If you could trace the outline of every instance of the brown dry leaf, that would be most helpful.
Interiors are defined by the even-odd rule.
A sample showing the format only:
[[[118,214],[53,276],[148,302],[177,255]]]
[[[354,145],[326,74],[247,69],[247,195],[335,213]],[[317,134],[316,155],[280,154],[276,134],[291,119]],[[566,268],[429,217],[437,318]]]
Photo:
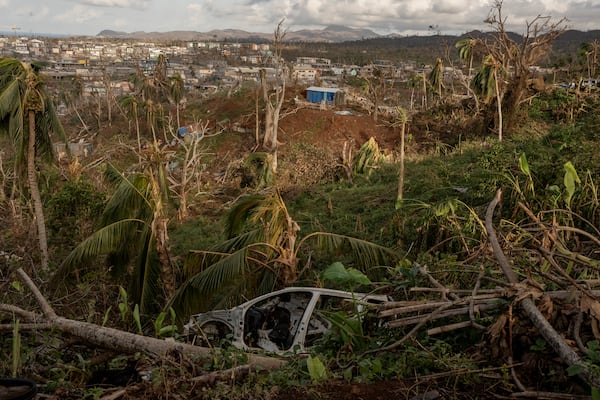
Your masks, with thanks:
[[[507,339],[506,328],[507,323],[509,318],[506,313],[499,316],[495,322],[487,329],[491,337],[490,343],[491,345],[492,356],[496,358],[503,356],[506,354],[510,354],[510,351]]]
[[[554,305],[551,298],[547,295],[543,295],[540,301],[537,306],[539,310],[547,320],[550,320],[552,316],[554,309]]]
[[[600,302],[590,298],[589,296],[582,296],[580,302],[580,308],[582,312],[588,312],[591,316],[597,320],[600,320]]]
[[[488,329],[488,331],[493,339],[499,338],[503,335],[506,324],[508,320],[508,315],[506,314],[501,314],[497,319]]]
[[[600,340],[600,333],[598,327],[598,322],[600,319],[600,302],[593,299],[588,296],[582,296],[580,300],[580,309],[582,312],[589,313],[591,319],[591,323],[592,329],[594,336],[597,340]]]
[[[516,303],[520,302],[524,298],[530,297],[535,300],[541,298],[544,292],[537,288],[526,283],[516,283],[511,285],[511,290],[515,290],[515,298],[514,302]]]

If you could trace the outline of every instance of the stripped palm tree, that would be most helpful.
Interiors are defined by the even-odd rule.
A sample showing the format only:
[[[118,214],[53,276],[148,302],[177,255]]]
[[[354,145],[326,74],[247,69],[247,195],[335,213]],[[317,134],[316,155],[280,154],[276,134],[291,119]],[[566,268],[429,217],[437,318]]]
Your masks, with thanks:
[[[479,100],[476,94],[474,93],[470,83],[472,80],[473,60],[477,50],[481,44],[477,39],[471,38],[466,38],[457,42],[455,46],[458,50],[459,58],[463,61],[468,62],[468,67],[465,86],[469,94],[471,94],[475,102],[476,110],[479,111]]]
[[[472,84],[475,88],[476,92],[482,96],[485,102],[489,104],[494,95],[497,105],[497,114],[498,118],[497,127],[499,141],[502,141],[503,137],[503,122],[502,103],[504,95],[504,86],[501,82],[500,78],[505,74],[501,64],[491,55],[487,55],[484,59],[481,67],[477,74],[474,76]]]
[[[283,200],[277,190],[271,190],[265,193],[249,196],[237,203],[228,216],[226,229],[230,238],[208,250],[191,250],[184,263],[184,273],[186,280],[175,294],[171,303],[178,315],[183,316],[203,310],[235,304],[241,299],[251,297],[293,284],[303,277],[311,267],[311,258],[302,256],[317,250],[332,254],[343,252],[345,257],[350,257],[364,269],[394,261],[396,253],[391,249],[359,239],[337,234],[324,232],[313,232],[303,237],[299,236],[300,227],[291,217]],[[250,226],[254,229],[246,230]]]
[[[179,73],[174,73],[169,79],[169,100],[176,105],[176,120],[178,129],[181,126],[180,121],[180,107],[185,95],[185,88],[183,79]]]
[[[434,66],[429,76],[429,81],[432,87],[434,88],[438,95],[440,100],[442,99],[443,77],[443,63],[441,58],[437,58]]]
[[[131,94],[120,97],[119,104],[131,118],[133,118],[135,124],[137,141],[138,147],[138,154],[139,160],[141,163],[141,138],[139,120],[139,109],[140,105],[138,97],[132,94]]]
[[[44,82],[39,73],[40,66],[28,63],[12,58],[0,58],[0,134],[7,134],[12,141],[15,152],[15,169],[21,177],[26,173],[30,196],[32,201],[37,229],[40,257],[41,269],[47,270],[49,265],[48,244],[43,205],[39,188],[36,167],[39,159],[48,162],[54,159],[50,133],[56,133],[62,141],[66,141],[66,136],[58,117],[54,105],[44,90]]]
[[[468,65],[467,78],[470,80],[472,72],[473,62],[474,55],[476,47],[478,43],[478,40],[473,38],[466,38],[456,42],[455,46],[458,50],[459,58],[463,61],[468,61]]]

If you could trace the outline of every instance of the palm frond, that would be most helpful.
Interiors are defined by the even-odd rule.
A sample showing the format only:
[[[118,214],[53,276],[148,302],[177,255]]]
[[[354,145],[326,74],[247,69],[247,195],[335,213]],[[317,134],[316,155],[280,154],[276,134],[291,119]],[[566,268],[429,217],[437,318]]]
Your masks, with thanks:
[[[202,269],[188,265],[183,266],[185,270],[197,270],[201,271],[190,277],[183,284],[176,292],[171,301],[171,305],[176,311],[178,315],[189,315],[190,313],[208,309],[215,294],[233,283],[243,283],[247,277],[246,273],[250,268],[248,257],[249,248],[246,247],[233,253],[222,256],[220,260],[209,266],[208,268]],[[185,264],[191,263],[199,259],[192,257],[186,258]]]
[[[21,105],[22,89],[21,84],[18,80],[14,80],[4,85],[0,84],[0,118],[3,118],[11,114],[16,107],[20,107]]]
[[[310,241],[315,241],[318,249],[326,253],[332,254],[344,252],[344,257],[350,257],[357,263],[358,269],[363,270],[376,266],[387,265],[394,262],[399,258],[399,254],[390,248],[375,244],[365,240],[355,238],[348,236],[324,232],[315,232],[303,238],[298,244],[297,252]]]
[[[139,218],[147,221],[152,216],[152,210],[149,206],[148,200],[149,182],[148,178],[142,174],[137,174],[130,178],[121,177],[119,185],[109,200],[103,213],[100,223],[104,225],[126,218]]]
[[[231,281],[235,278],[242,278],[244,273],[249,267],[249,262],[248,258],[249,248],[245,247],[233,253],[227,255],[198,274],[190,278],[191,286],[198,290],[199,292],[209,294],[219,289],[222,284]]]
[[[117,187],[122,181],[124,179],[126,179],[122,173],[113,165],[111,163],[107,163],[105,168],[103,176],[106,181],[113,186]]]
[[[221,259],[243,248],[262,242],[262,231],[258,229],[246,233],[215,245],[208,250],[191,250],[185,258],[183,271],[185,276],[190,277],[204,270],[217,262]]]
[[[77,267],[92,258],[119,250],[127,241],[128,233],[133,229],[139,229],[145,226],[146,222],[136,219],[125,219],[106,226],[98,230],[76,247],[65,259],[55,274],[54,279],[65,277]]]
[[[255,243],[264,242],[264,231],[260,228],[258,228],[241,234],[223,242],[216,244],[209,249],[214,252],[227,253],[231,253],[237,250],[245,247]]]
[[[56,112],[51,102],[48,102],[43,113],[36,113],[35,122],[36,155],[43,161],[48,163],[54,161],[54,151],[52,141],[50,134],[55,129],[59,129],[59,137],[62,132],[61,140],[65,141],[64,131],[57,118]],[[66,151],[69,151],[69,146],[65,146]],[[58,123],[58,127],[54,125]]]
[[[265,195],[251,195],[243,198],[235,204],[228,214],[225,223],[225,231],[228,238],[231,238],[242,233],[246,225],[255,211],[265,199]]]
[[[161,269],[161,265],[156,255],[156,241],[149,228],[145,234],[140,239],[142,246],[139,252],[138,261],[134,270],[130,286],[131,300],[140,305],[140,311],[144,313],[151,311],[156,311],[159,304],[158,299],[163,298],[163,293],[159,290],[163,287],[160,283]]]

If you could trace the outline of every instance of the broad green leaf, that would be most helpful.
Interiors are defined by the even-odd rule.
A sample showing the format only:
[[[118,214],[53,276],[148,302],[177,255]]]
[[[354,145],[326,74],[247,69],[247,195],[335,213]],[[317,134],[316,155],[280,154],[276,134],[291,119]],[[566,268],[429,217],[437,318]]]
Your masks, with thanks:
[[[121,299],[123,303],[127,303],[127,293],[125,289],[121,286],[119,286],[119,291]]]
[[[134,320],[138,329],[139,334],[142,334],[142,329],[140,315],[139,306],[137,303],[134,308],[133,315]]]
[[[360,271],[354,268],[348,268],[347,271],[350,279],[348,280],[352,283],[356,283],[359,284],[366,285],[371,283],[370,279],[363,273]]]
[[[353,268],[346,269],[341,262],[335,262],[324,270],[321,276],[323,280],[328,280],[335,283],[342,284],[347,284],[351,285],[358,284],[370,284],[371,282],[367,276],[361,272]]]
[[[110,305],[104,314],[103,320],[102,322],[102,326],[106,326],[105,325],[108,320],[110,312],[112,308]]]
[[[318,383],[323,381],[327,379],[327,371],[324,364],[319,358],[315,356],[316,357],[309,356],[307,360],[307,365],[310,377],[314,383]]]
[[[177,330],[177,326],[175,325],[169,325],[162,327],[157,333],[159,337],[170,336],[172,336]]]
[[[157,336],[160,336],[159,333],[160,332],[162,327],[163,327],[164,320],[166,316],[166,314],[165,312],[161,312],[157,317],[154,323],[155,328],[155,332]]]
[[[12,281],[11,284],[12,287],[19,292],[21,292],[23,289],[22,284],[18,281]]]
[[[564,183],[566,190],[565,202],[567,206],[570,206],[572,198],[575,192],[576,187],[576,183],[581,183],[580,179],[573,164],[569,161],[564,164],[565,173],[564,178]]]
[[[528,163],[525,153],[522,153],[519,159],[519,164],[521,171],[530,177],[531,175],[530,169]]]

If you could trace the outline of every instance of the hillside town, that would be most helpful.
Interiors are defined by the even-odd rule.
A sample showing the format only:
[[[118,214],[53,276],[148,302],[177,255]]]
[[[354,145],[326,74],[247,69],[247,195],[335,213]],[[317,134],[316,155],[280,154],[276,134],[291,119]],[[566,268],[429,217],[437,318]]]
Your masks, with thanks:
[[[267,79],[274,79],[272,44],[264,43],[250,43],[195,41],[180,42],[172,44],[137,41],[113,40],[99,38],[89,39],[52,39],[6,36],[0,38],[0,56],[16,57],[25,61],[43,61],[49,65],[43,70],[47,76],[58,81],[69,78],[78,77],[84,81],[83,96],[106,91],[105,77],[110,77],[113,94],[117,96],[127,94],[129,89],[128,78],[140,68],[145,72],[151,72],[162,54],[168,61],[168,76],[177,73],[183,78],[187,90],[209,90],[236,84],[242,81],[259,81],[259,69],[266,69]],[[293,60],[284,60],[288,72],[284,75],[294,83],[310,85],[315,84],[335,88],[343,76],[372,76],[374,69],[385,71],[385,76],[395,80],[405,81],[415,74],[430,73],[432,66],[408,60],[398,63],[387,60],[375,60],[365,65],[350,65],[335,63],[329,58],[308,56],[300,56]],[[445,67],[444,74],[451,77],[462,73],[459,68]]]

